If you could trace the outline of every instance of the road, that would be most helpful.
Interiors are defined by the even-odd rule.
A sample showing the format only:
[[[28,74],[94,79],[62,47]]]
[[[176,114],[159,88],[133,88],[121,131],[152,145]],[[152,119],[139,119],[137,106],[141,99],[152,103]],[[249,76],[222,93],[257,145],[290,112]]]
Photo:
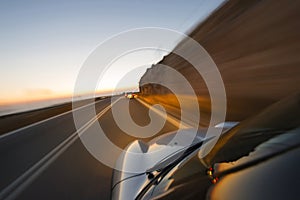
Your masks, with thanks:
[[[40,123],[36,123],[27,127],[19,129],[0,137],[0,156],[1,160],[0,171],[0,199],[88,199],[109,199],[111,182],[112,169],[106,166],[94,158],[86,149],[79,138],[74,124],[72,112],[68,112],[51,118]],[[95,120],[89,126],[99,123],[109,139],[115,144],[122,148],[135,138],[126,134],[118,127],[113,118],[112,110],[110,109],[111,99],[107,98],[98,101],[94,104],[77,109],[83,114],[94,107],[99,114],[99,118]],[[150,120],[148,113],[149,109],[144,105],[135,99],[131,100],[121,97],[114,106],[118,106],[118,108],[125,109],[126,101],[129,101],[130,114],[135,122],[139,125],[147,125]],[[158,134],[172,131],[177,129],[176,124],[167,120],[163,128]],[[157,117],[163,117],[157,114]],[[87,122],[92,119],[86,119]]]

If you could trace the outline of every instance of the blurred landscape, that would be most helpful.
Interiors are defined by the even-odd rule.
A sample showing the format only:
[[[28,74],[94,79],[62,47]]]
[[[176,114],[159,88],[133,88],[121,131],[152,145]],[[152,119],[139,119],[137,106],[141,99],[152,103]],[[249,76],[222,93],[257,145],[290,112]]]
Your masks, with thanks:
[[[201,76],[189,62],[173,52],[149,68],[141,78],[139,84],[140,91],[130,98],[122,93],[114,96],[107,95],[89,98],[78,97],[75,112],[70,98],[65,98],[8,105],[0,105],[0,154],[1,160],[0,173],[0,199],[111,199],[113,168],[101,162],[84,145],[80,137],[85,134],[98,134],[100,126],[108,139],[115,145],[122,149],[135,140],[140,139],[147,142],[156,137],[178,130],[181,113],[178,98],[182,98],[186,104],[189,123],[199,127],[193,123],[195,110],[190,105],[192,97],[181,89],[182,83],[161,68],[160,64],[166,65],[176,70],[186,78],[194,89],[201,113],[200,128],[205,128],[210,124],[211,110],[211,101],[207,86]],[[292,130],[299,131],[300,95],[300,1],[288,0],[231,0],[226,2],[193,28],[188,35],[202,45],[216,64],[224,82],[227,104],[226,121],[236,121],[241,122],[228,132],[222,135],[208,156],[202,159],[196,154],[189,160],[186,168],[183,166],[174,177],[161,199],[176,199],[183,197],[187,199],[207,199],[208,190],[215,185],[207,174],[207,169],[217,163],[236,161],[251,152],[259,145],[274,137]],[[138,126],[145,127],[151,122],[151,118],[166,122],[156,135],[146,138],[138,138],[140,133],[129,134],[117,123],[114,114],[125,120],[131,118]],[[155,113],[149,117],[150,104],[160,104],[167,110],[167,118]],[[201,56],[192,51],[183,39],[175,48],[190,53],[190,56],[201,61]],[[104,146],[102,141],[92,140],[100,152],[110,156],[111,149],[100,149]],[[170,82],[179,89],[180,93],[175,94],[163,86]],[[273,189],[268,182],[259,182],[265,184],[260,188],[272,193]],[[75,123],[74,113],[81,117],[82,123],[80,127]],[[277,172],[268,170],[267,179],[276,177]],[[282,173],[298,173],[294,170],[281,170]],[[293,169],[293,163],[299,154],[288,162]],[[61,82],[57,81],[58,88],[64,84],[65,79]],[[283,184],[279,177],[274,183]],[[117,109],[116,113],[112,112],[112,106]],[[162,170],[157,170],[154,174],[159,174]],[[292,187],[299,187],[295,182]],[[256,182],[250,185],[257,186]],[[112,73],[111,80],[115,78]],[[280,139],[278,145],[282,145]],[[157,82],[162,84],[151,84]]]
[[[300,49],[300,2],[291,0],[280,0],[276,1],[272,0],[231,0],[224,5],[196,27],[194,31],[191,32],[190,36],[201,44],[210,55],[216,64],[222,76],[226,90],[227,100],[227,120],[235,120],[239,121],[257,113],[267,106],[279,100],[296,92],[300,91],[300,59],[299,55]],[[146,101],[154,103],[160,102],[165,105],[172,114],[179,115],[178,104],[175,96],[166,88],[160,85],[146,84],[150,81],[157,81],[163,84],[170,80],[180,88],[181,83],[177,82],[170,77],[159,68],[159,66],[153,65],[144,75],[141,79],[140,84],[140,89]],[[184,75],[193,87],[199,99],[201,114],[201,124],[208,125],[210,113],[210,101],[207,88],[202,78],[190,64],[179,56],[174,54],[170,54],[163,59],[159,64],[167,65],[177,70]],[[184,40],[175,48],[186,48],[183,50],[188,51],[188,47],[184,47]],[[183,90],[181,94],[175,94],[184,96],[185,92]]]

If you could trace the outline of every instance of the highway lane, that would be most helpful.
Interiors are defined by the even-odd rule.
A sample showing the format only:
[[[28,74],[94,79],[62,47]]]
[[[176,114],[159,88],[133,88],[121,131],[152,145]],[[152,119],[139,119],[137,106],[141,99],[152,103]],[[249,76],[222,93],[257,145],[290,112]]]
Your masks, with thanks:
[[[0,140],[2,136],[2,135],[8,132],[12,132],[12,131],[20,128],[25,127],[28,125],[33,125],[37,122],[40,122],[44,120],[47,120],[52,117],[56,117],[61,114],[64,114],[69,111],[72,110],[72,102],[61,103],[63,104],[54,105],[44,108],[36,109],[28,111],[0,116]],[[76,101],[76,107],[81,107],[87,105],[88,105],[91,100],[92,99],[87,99],[85,100],[80,100]],[[97,97],[96,100],[97,101],[101,99],[105,99],[107,97]]]
[[[112,170],[95,159],[85,148],[79,139],[75,139],[73,143],[51,164],[18,195],[16,199],[109,199],[110,193],[110,182]],[[26,130],[13,139],[0,141],[1,175],[0,188],[1,190],[23,173],[52,149],[72,134],[75,130],[72,115],[67,115],[50,120],[40,125]],[[98,121],[104,131],[110,140],[120,147],[124,148],[128,143],[136,138],[129,136],[121,130],[114,121],[111,110],[109,110],[101,115]],[[147,125],[150,121],[148,114],[148,109],[138,101],[121,98],[117,103],[120,108],[125,109],[125,102],[129,101],[130,114],[135,122],[140,125]],[[98,113],[110,105],[110,99],[106,99],[96,104],[96,109]],[[172,124],[167,122],[159,134],[175,130],[177,128]],[[84,112],[87,110],[83,109],[79,112]]]
[[[0,173],[0,190],[1,190],[10,183],[22,174],[31,166],[34,164],[69,136],[76,131],[73,121],[72,112],[66,114],[42,123],[30,127],[26,129],[22,129],[7,137],[2,138],[0,141],[0,156],[1,160]],[[105,107],[110,104],[110,99],[100,101],[100,102],[96,104],[96,108],[101,109]],[[93,106],[83,108],[81,112],[83,112],[93,107]]]

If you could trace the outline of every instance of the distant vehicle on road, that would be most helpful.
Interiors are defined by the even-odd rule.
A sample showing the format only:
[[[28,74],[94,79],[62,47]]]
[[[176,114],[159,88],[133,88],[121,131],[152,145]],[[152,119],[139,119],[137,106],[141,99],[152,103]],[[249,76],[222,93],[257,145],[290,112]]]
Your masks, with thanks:
[[[137,97],[137,94],[135,93],[126,93],[125,96],[126,97],[129,99],[133,99]]]

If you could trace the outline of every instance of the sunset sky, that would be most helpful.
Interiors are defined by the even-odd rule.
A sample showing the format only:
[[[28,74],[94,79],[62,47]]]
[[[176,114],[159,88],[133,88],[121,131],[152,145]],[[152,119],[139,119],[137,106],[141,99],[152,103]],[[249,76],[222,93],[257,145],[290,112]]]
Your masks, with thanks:
[[[206,16],[214,9],[224,1],[222,0],[203,0],[181,1],[172,0],[154,1],[147,0],[121,1],[90,1],[68,0],[64,1],[52,0],[46,1],[30,0],[18,1],[0,1],[0,70],[1,74],[0,85],[0,104],[6,104],[18,102],[67,96],[72,94],[75,81],[80,67],[91,52],[102,42],[111,36],[130,29],[145,27],[159,27],[172,29],[182,32],[187,32],[195,24]],[[138,64],[144,63],[146,66],[156,62],[161,58],[162,53],[146,52],[142,55],[133,55],[120,61],[104,80],[101,86],[103,91],[112,89],[114,81],[122,77],[126,70],[126,66],[131,65],[138,56],[139,58]],[[144,73],[142,69],[122,87],[127,88],[136,88],[140,76]]]

